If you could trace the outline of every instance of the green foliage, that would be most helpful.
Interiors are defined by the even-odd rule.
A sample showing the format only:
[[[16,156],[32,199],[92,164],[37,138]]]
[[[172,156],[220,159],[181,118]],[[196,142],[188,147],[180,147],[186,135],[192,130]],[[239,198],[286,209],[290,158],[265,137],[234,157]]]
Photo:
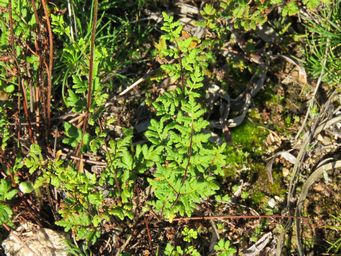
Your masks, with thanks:
[[[194,239],[197,239],[198,235],[198,232],[196,230],[192,229],[190,229],[186,226],[182,232],[181,233],[183,236],[183,240],[186,242],[190,242]]]
[[[12,219],[13,212],[11,208],[7,205],[2,203],[0,203],[0,225],[5,224],[10,225],[12,224],[11,217]]]
[[[190,255],[199,256],[201,255],[197,249],[192,245],[188,245],[192,242],[193,239],[197,239],[198,233],[196,230],[185,227],[183,231],[181,233],[183,236],[183,241],[185,242],[185,246],[184,247],[180,246],[174,246],[170,243],[167,244],[164,251],[164,255],[171,256]]]
[[[268,134],[268,131],[254,123],[250,122],[245,122],[245,123],[234,129],[232,135],[232,140],[234,144],[234,145],[238,145],[242,146],[244,150],[251,153],[255,155],[261,155],[264,151],[265,149],[263,148],[264,143],[263,143],[265,139]]]
[[[1,179],[0,182],[0,201],[3,202],[7,200],[11,200],[17,193],[18,191],[14,189],[12,189],[11,184],[10,182],[4,179]]]
[[[341,4],[340,0],[333,0],[329,5],[319,8],[317,12],[311,14],[304,19],[307,27],[306,44],[305,55],[306,53],[306,67],[313,77],[317,79],[322,74],[322,81],[332,86],[338,86],[341,82],[341,31],[340,27],[341,13]]]
[[[187,226],[181,231],[183,242],[184,240],[184,246],[175,246],[168,242],[163,253],[168,256],[174,256],[191,255],[198,256],[202,255],[199,252],[192,243],[193,241],[194,240],[198,238],[198,231],[193,229],[187,227]]]
[[[108,167],[102,172],[99,180],[99,184],[104,187],[107,186],[112,187],[108,197],[117,200],[116,205],[112,205],[109,211],[110,214],[116,216],[122,220],[126,217],[132,219],[133,217],[132,208],[133,210],[133,204],[132,200],[133,196],[133,187],[136,177],[136,173],[134,157],[131,151],[131,147],[133,134],[132,130],[125,130],[124,136],[120,139],[115,141],[112,139],[109,143],[109,147],[106,153],[106,162],[108,163]]]
[[[13,189],[12,188],[11,183],[5,179],[1,179],[0,182],[0,225],[4,224],[11,225],[12,225],[11,218],[13,214],[12,209],[6,203],[6,202],[11,200],[12,199],[17,195],[18,191],[19,190]]]
[[[93,67],[93,77],[92,106],[90,106],[90,112],[97,115],[103,111],[103,107],[108,99],[110,93],[117,89],[121,81],[127,84],[127,78],[121,71],[133,63],[139,61],[142,53],[135,49],[136,45],[141,44],[150,30],[149,28],[141,29],[137,23],[132,24],[127,18],[116,14],[117,10],[118,4],[123,8],[127,3],[120,1],[100,1],[99,8],[101,15],[98,17],[95,44],[95,49]],[[87,105],[86,98],[88,86],[89,62],[92,23],[93,21],[92,5],[86,5],[81,1],[73,1],[71,5],[71,9],[76,10],[85,10],[74,17],[74,21],[70,21],[67,14],[59,11],[64,8],[69,8],[66,3],[61,3],[60,8],[56,10],[60,14],[53,14],[51,20],[52,29],[62,47],[58,48],[56,54],[59,56],[55,71],[55,84],[59,87],[61,86],[63,101],[66,107],[72,110],[72,112],[80,113],[85,110]],[[89,124],[94,125],[94,119],[90,116]],[[135,14],[136,5],[131,10],[131,16]],[[86,13],[91,13],[91,15],[86,15]],[[139,39],[131,38],[128,37],[135,37]],[[140,29],[136,32],[136,28]]]
[[[48,168],[36,181],[34,185],[36,190],[49,184],[65,194],[64,203],[59,211],[62,218],[55,223],[63,227],[66,231],[72,230],[77,240],[84,239],[88,242],[93,243],[98,237],[100,233],[97,228],[100,222],[105,219],[108,219],[108,216],[99,214],[100,207],[104,199],[103,193],[99,192],[97,188],[97,183],[96,176],[87,172],[81,173],[71,166],[64,166],[62,160],[56,160],[48,164]]]
[[[145,136],[152,144],[152,148],[159,161],[154,163],[156,169],[153,174],[153,178],[148,180],[157,199],[152,204],[158,212],[162,213],[166,218],[171,219],[177,214],[190,216],[200,201],[214,194],[218,187],[214,180],[216,175],[222,175],[221,167],[225,164],[225,157],[223,153],[225,145],[217,146],[209,142],[210,135],[203,130],[208,127],[208,123],[203,117],[205,111],[199,102],[199,90],[203,85],[204,73],[209,63],[213,61],[212,55],[205,45],[200,44],[200,40],[194,37],[185,38],[180,36],[183,28],[179,22],[174,22],[173,17],[163,13],[165,23],[161,30],[167,32],[161,38],[156,47],[160,58],[169,58],[175,60],[170,64],[164,64],[160,66],[177,86],[177,88],[164,93],[153,103],[158,120],[152,119]],[[147,165],[149,160],[148,155],[144,155]]]
[[[235,255],[236,251],[237,252],[234,248],[230,246],[230,241],[228,240],[220,239],[217,244],[214,246],[214,250],[215,250],[217,256],[230,256]]]
[[[49,164],[48,169],[35,181],[35,189],[51,184],[51,185],[65,194],[64,203],[59,211],[62,218],[56,224],[64,227],[65,231],[72,230],[77,240],[84,239],[88,242],[93,243],[100,234],[98,226],[101,221],[108,218],[108,216],[99,214],[100,207],[104,199],[104,195],[97,190],[96,176],[87,172],[81,173],[71,166],[64,166],[60,159]]]
[[[132,224],[139,228],[140,217],[137,213],[149,214],[170,221],[177,216],[191,216],[199,209],[198,204],[212,197],[212,206],[219,210],[231,201],[229,194],[240,187],[229,181],[240,178],[240,170],[252,170],[252,180],[257,172],[258,180],[250,191],[242,191],[240,201],[245,202],[250,199],[264,208],[269,194],[281,196],[285,192],[281,186],[282,175],[273,172],[274,184],[269,185],[263,164],[247,164],[264,154],[263,142],[268,132],[250,122],[231,130],[233,144],[218,144],[212,140],[203,97],[206,85],[215,79],[215,68],[222,69],[228,73],[220,81],[222,86],[230,95],[239,94],[259,65],[250,64],[249,56],[253,53],[270,53],[273,49],[280,56],[282,44],[274,48],[259,33],[259,28],[267,26],[275,29],[275,37],[290,33],[292,16],[316,9],[311,20],[306,20],[307,29],[306,65],[315,78],[320,75],[323,63],[320,59],[328,59],[322,81],[335,85],[339,83],[340,57],[339,0],[327,6],[328,0],[254,1],[236,0],[205,1],[198,21],[189,25],[201,27],[203,33],[200,38],[191,35],[183,24],[164,12],[163,34],[154,45],[156,49],[151,56],[154,33],[150,33],[149,19],[140,19],[146,5],[153,1],[100,0],[93,65],[92,103],[86,132],[79,128],[87,108],[93,4],[82,0],[58,1],[48,4],[54,42],[52,80],[52,113],[51,124],[46,123],[46,69],[49,52],[47,26],[41,1],[35,1],[41,25],[37,25],[31,1],[12,1],[14,38],[10,38],[9,0],[0,0],[0,167],[4,178],[0,179],[0,224],[11,225],[16,195],[21,201],[28,194],[38,202],[47,203],[46,196],[52,188],[59,201],[53,210],[57,219],[55,223],[71,234],[78,245],[69,250],[74,255],[86,255],[111,224]],[[155,67],[149,60],[156,55],[162,74],[150,79],[169,81],[169,86],[156,91],[157,98],[149,105],[154,115],[146,132],[135,137],[131,129],[123,129],[123,135],[107,127],[116,117],[107,117],[116,100],[130,110],[143,101],[137,97],[116,97],[119,91],[145,72],[142,67]],[[186,227],[181,231],[182,245],[167,243],[164,255],[201,255],[196,245],[200,231]],[[236,253],[230,242],[222,239],[214,247],[216,255],[232,255]],[[76,167],[70,156],[75,160],[74,149],[81,145],[82,162]],[[56,126],[57,134],[52,139],[50,128]],[[147,189],[146,198],[134,193]],[[92,155],[102,164],[93,167]],[[329,250],[339,250],[339,239]],[[285,122],[289,125],[294,122],[289,115]],[[33,138],[27,134],[33,130]],[[223,193],[218,193],[221,184]],[[30,145],[28,154],[26,145]],[[149,65],[138,65],[145,62]]]
[[[1,143],[0,141],[1,150],[5,150],[7,146],[7,142],[10,140],[11,136],[9,127],[9,123],[5,114],[5,113],[4,109],[0,106],[0,135]]]
[[[8,13],[6,13],[0,17],[0,56],[5,58],[0,59],[0,93],[5,92],[10,97],[13,95],[16,89],[18,80],[16,72],[21,69],[30,72],[37,71],[37,57],[33,54],[25,50],[21,45],[17,44],[11,45],[10,40],[11,40],[10,31],[10,17]],[[29,1],[25,0],[20,1],[12,1],[13,42],[19,39],[23,42],[29,42],[32,37],[31,32],[36,26],[35,18],[32,11],[31,12],[32,7]],[[10,0],[2,0],[0,3],[0,8],[7,8]],[[0,108],[0,114],[2,111]],[[10,44],[12,48],[9,47]]]
[[[257,26],[263,26],[269,19],[269,14],[275,10],[280,12],[283,17],[295,15],[299,13],[299,5],[304,5],[309,9],[313,9],[324,3],[328,3],[328,0],[307,0],[299,1],[295,0],[291,1],[284,1],[278,0],[264,1],[228,0],[219,0],[218,3],[214,5],[210,4],[205,4],[201,13],[206,21],[205,22],[205,26],[217,32],[219,30],[219,26],[217,26],[217,18],[223,18],[232,22],[234,29],[242,29],[246,31],[255,30]],[[203,25],[202,21],[200,24]]]
[[[187,255],[196,256],[200,256],[200,253],[193,247],[195,246],[189,246],[183,249],[181,246],[174,246],[168,243],[165,249],[164,254],[164,255],[169,256],[180,256]]]
[[[81,148],[85,151],[89,142],[89,135],[88,133],[82,134],[82,130],[79,128],[78,128],[67,122],[65,122],[64,125],[65,132],[65,136],[63,140],[63,143],[67,144],[74,148],[76,148],[82,141],[83,148]]]
[[[307,7],[310,10],[312,10],[318,7],[322,4],[330,4],[331,2],[331,0],[303,0],[303,2]]]
[[[111,217],[116,217],[122,220],[126,217],[132,219],[133,215],[132,211],[133,207],[132,196],[133,196],[134,172],[134,166],[133,157],[130,152],[130,148],[132,137],[132,130],[126,130],[125,135],[122,139],[110,141],[106,153],[106,161],[109,165],[98,175],[85,171],[82,173],[73,167],[65,164],[62,160],[58,159],[48,162],[42,175],[37,178],[34,185],[35,189],[37,190],[44,186],[51,185],[64,194],[64,202],[62,207],[59,211],[61,218],[56,224],[64,227],[65,231],[72,230],[77,240],[84,240],[93,245],[101,233],[101,226],[105,221],[109,221]],[[32,157],[31,151],[29,156]]]
[[[19,190],[25,194],[29,194],[29,193],[33,192],[34,189],[33,186],[32,182],[24,181],[20,183],[19,186]]]
[[[291,16],[295,15],[299,12],[299,8],[298,7],[297,2],[293,1],[291,1],[287,3],[286,4],[283,8],[282,13],[283,16]]]
[[[36,144],[32,144],[30,147],[30,151],[29,154],[25,160],[25,165],[29,170],[30,174],[32,174],[39,169],[40,169],[45,165],[41,150],[40,146]]]

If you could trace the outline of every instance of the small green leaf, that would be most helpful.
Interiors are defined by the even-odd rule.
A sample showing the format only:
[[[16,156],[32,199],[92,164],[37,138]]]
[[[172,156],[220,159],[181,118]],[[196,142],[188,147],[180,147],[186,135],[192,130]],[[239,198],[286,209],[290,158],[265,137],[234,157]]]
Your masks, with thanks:
[[[18,190],[14,189],[12,190],[10,190],[7,194],[6,192],[5,199],[6,200],[11,200],[16,194],[17,196]]]
[[[299,11],[299,9],[296,2],[292,1],[290,2],[289,2],[283,7],[282,14],[284,16],[291,16],[296,15]]]
[[[210,4],[205,4],[205,6],[204,6],[202,14],[205,15],[209,16],[213,16],[216,12],[215,8]]]
[[[0,203],[0,225],[4,224],[8,224],[11,223],[11,218],[13,213],[10,207],[4,204]]]
[[[14,92],[15,88],[16,87],[12,84],[9,85],[4,88],[4,90],[6,93],[10,93]]]
[[[32,182],[21,182],[19,185],[19,190],[24,193],[26,194],[31,193],[34,189]]]

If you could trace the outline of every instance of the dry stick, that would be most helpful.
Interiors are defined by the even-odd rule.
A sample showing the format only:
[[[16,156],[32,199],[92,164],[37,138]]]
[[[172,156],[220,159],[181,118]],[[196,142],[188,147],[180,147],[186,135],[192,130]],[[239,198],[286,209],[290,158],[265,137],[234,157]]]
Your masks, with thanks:
[[[124,95],[135,87],[141,83],[145,81],[145,77],[141,77],[143,78],[140,78],[132,84],[119,94],[119,96],[123,96]]]
[[[34,12],[35,20],[36,18],[37,28],[40,33],[40,21],[37,11],[35,3],[35,0],[31,0],[31,4]]]
[[[26,46],[33,54],[38,56],[39,60],[39,67],[37,71],[37,81],[38,79],[38,82],[41,77],[41,73],[42,57],[40,49],[38,44],[38,40],[36,38],[34,44],[36,52],[33,52],[30,47],[26,44]],[[31,4],[33,9],[37,25],[37,32],[39,38],[41,34],[40,25],[40,20],[37,11],[36,7],[35,0],[31,0]],[[36,127],[39,127],[40,125],[40,110],[38,104],[36,104],[36,111],[35,109],[36,115]],[[39,89],[39,83],[37,83],[35,87],[35,96],[34,94],[35,99],[35,103],[38,103],[39,101],[39,94],[40,96]]]
[[[28,126],[28,130],[30,139],[32,144],[35,143],[35,140],[33,136],[33,132],[31,123],[28,111],[28,107],[26,89],[24,85],[24,81],[22,80],[21,79],[22,91],[24,97],[23,101],[23,105],[26,121],[27,119]]]
[[[117,251],[115,255],[117,256],[121,255],[121,252],[124,251],[124,250],[127,246],[132,238],[132,237],[131,233],[125,242]]]
[[[331,100],[332,95],[323,107],[319,116],[314,123],[311,128],[303,137],[303,142],[301,143],[300,150],[296,158],[297,160],[294,166],[293,171],[293,176],[290,181],[289,186],[289,190],[287,200],[287,205],[289,209],[289,207],[292,196],[294,193],[294,183],[297,179],[297,174],[299,170],[301,162],[302,162],[304,157],[306,153],[306,148],[309,144],[313,138],[314,138],[324,129],[325,129],[331,125],[336,121],[339,120],[338,117],[333,118],[333,119],[326,122],[322,121],[322,124],[319,124],[320,120],[322,120],[321,116],[326,113],[327,110]]]
[[[211,238],[210,242],[209,251],[213,251],[215,244],[216,246],[217,241],[221,240],[220,239],[220,236],[218,232],[217,228],[214,221],[212,220],[210,220],[210,223],[213,229]]]
[[[150,234],[149,224],[147,219],[145,215],[144,218],[144,220],[147,232],[148,240],[151,253],[152,251],[153,253],[152,241],[151,232]]]
[[[322,177],[325,172],[334,170],[339,169],[341,168],[341,160],[340,160],[338,161],[337,161],[325,164],[317,168],[308,178],[303,185],[301,193],[300,193],[295,214],[298,217],[300,217],[301,207],[307,197],[309,188],[320,178]],[[296,232],[297,236],[296,236],[298,248],[299,255],[304,255],[302,245],[299,234],[301,233],[301,228],[300,223],[296,222]]]
[[[36,117],[36,123],[35,121],[36,127],[40,127],[40,110],[38,104],[36,104],[36,111],[35,109]],[[35,99],[35,103],[38,103],[39,101],[39,96],[40,94],[38,83],[35,89],[35,96],[34,94]],[[38,69],[37,73],[38,77],[37,78],[40,76],[40,72]]]
[[[73,5],[71,5],[71,9],[72,13],[73,21],[75,36],[75,39],[77,39],[78,35],[77,26],[76,17]]]
[[[42,101],[43,103],[42,109],[43,107],[44,121],[46,126],[48,126],[48,116],[47,109],[47,93],[43,94],[43,93],[39,95],[44,98],[43,99]],[[44,70],[43,68],[42,71],[46,70],[46,74],[48,74],[49,68],[48,64],[47,63],[45,58],[43,56],[42,58],[42,66],[44,66]],[[41,74],[42,77],[41,80],[43,87],[42,85],[43,90],[41,90],[42,92],[46,92],[46,90],[44,90],[44,86],[45,78],[43,71]],[[49,129],[44,129],[46,140],[48,136],[48,134],[47,134]]]
[[[34,100],[35,90],[34,88],[32,76],[30,70],[30,66],[28,62],[26,62],[26,70],[29,83],[30,97],[30,113],[33,113],[34,111]]]
[[[50,107],[51,101],[52,81],[53,60],[53,38],[51,26],[50,22],[48,9],[47,7],[46,0],[42,0],[42,3],[47,25],[49,37],[49,65],[47,71],[48,86],[46,104],[47,112],[47,116],[48,126],[46,130],[48,130],[50,126],[51,116],[51,111]]]
[[[94,14],[92,27],[91,44],[90,52],[89,71],[88,89],[87,102],[87,107],[84,125],[83,126],[83,134],[84,134],[87,128],[88,119],[89,119],[90,110],[92,102],[92,93],[93,73],[93,67],[94,57],[95,39],[97,22],[98,6],[98,0],[94,0]]]
[[[134,88],[138,85],[145,81],[147,78],[151,76],[154,72],[150,70],[148,70],[144,76],[140,78],[120,93],[119,92],[119,96],[123,96],[124,95],[128,92]]]
[[[299,217],[283,215],[261,215],[257,216],[249,215],[225,215],[221,216],[206,216],[188,217],[174,218],[173,221],[176,222],[186,222],[190,221],[207,220],[216,220],[233,219],[231,220],[240,219],[294,219],[309,220],[309,218],[307,217]]]
[[[92,164],[102,167],[107,167],[107,164],[104,162],[97,161],[93,160],[90,160],[82,158],[82,159],[78,157],[72,156],[70,156],[70,158],[78,161],[82,161],[86,163]],[[64,153],[60,154],[65,157],[69,156],[68,155]]]

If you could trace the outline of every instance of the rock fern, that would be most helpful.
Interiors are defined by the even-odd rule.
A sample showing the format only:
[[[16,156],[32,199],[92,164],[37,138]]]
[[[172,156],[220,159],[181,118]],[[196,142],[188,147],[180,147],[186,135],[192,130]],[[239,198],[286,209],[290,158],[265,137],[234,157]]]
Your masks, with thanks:
[[[225,162],[224,150],[225,144],[219,146],[209,142],[210,135],[207,131],[209,123],[204,119],[205,109],[200,103],[201,99],[200,89],[204,86],[204,74],[209,63],[213,61],[213,56],[200,40],[192,36],[185,36],[182,25],[178,22],[174,22],[172,17],[164,13],[164,25],[162,29],[167,33],[161,37],[157,47],[159,57],[167,63],[160,66],[176,85],[176,89],[171,89],[157,98],[153,105],[156,112],[157,119],[152,119],[149,127],[145,135],[152,145],[153,155],[158,159],[155,163],[155,171],[149,181],[156,198],[152,203],[156,210],[168,219],[174,218],[177,214],[190,216],[195,209],[197,204],[215,193],[219,188],[215,181],[215,177],[221,174],[221,168]],[[141,150],[147,163],[151,154],[146,150]]]

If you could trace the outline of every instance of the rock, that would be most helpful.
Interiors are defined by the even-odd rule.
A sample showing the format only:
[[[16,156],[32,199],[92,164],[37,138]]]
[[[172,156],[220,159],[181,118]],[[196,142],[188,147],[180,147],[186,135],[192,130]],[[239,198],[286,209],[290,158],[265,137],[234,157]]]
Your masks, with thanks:
[[[276,206],[276,202],[274,198],[270,198],[269,202],[268,200],[268,205],[272,208],[274,208]]]
[[[7,239],[3,241],[2,245],[4,249],[7,256],[57,256],[68,256],[68,247],[66,242],[67,236],[56,231],[50,229],[42,228],[29,222],[28,222],[18,227],[16,231],[12,231]]]

